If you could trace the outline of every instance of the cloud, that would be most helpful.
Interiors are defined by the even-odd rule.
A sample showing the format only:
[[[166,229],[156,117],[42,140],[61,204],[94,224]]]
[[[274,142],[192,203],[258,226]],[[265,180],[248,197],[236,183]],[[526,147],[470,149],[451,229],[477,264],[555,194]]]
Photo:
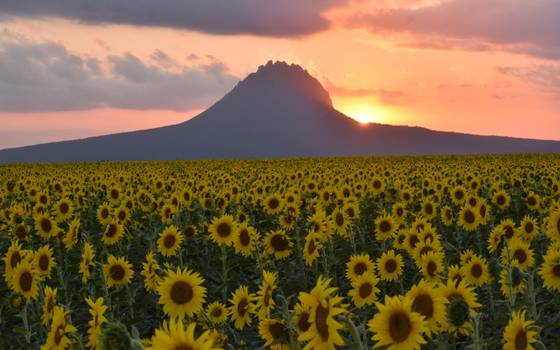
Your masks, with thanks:
[[[0,4],[0,14],[22,17],[56,17],[80,21],[84,23],[99,24],[103,23],[166,27],[193,30],[213,34],[249,34],[263,36],[277,36],[282,37],[306,35],[327,29],[331,23],[321,15],[324,11],[343,5],[349,0],[329,0],[313,1],[291,0],[274,1],[250,0],[139,0],[132,1],[114,0],[2,0]]]
[[[226,65],[216,60],[209,63],[193,66],[183,66],[176,64],[172,70],[166,69],[166,64],[174,60],[162,51],[156,51],[153,56],[160,64],[150,65],[133,55],[110,56],[105,60],[83,56],[70,52],[61,44],[50,42],[37,43],[19,39],[0,42],[0,112],[41,112],[75,110],[85,110],[98,108],[157,109],[185,111],[206,107],[232,88],[239,79],[231,74]]]
[[[409,33],[416,39],[416,43],[409,43],[410,46],[444,49],[454,49],[479,50],[496,49],[526,54],[549,59],[560,59],[560,7],[557,0],[447,0],[435,5],[422,7],[416,9],[404,8],[379,10],[372,13],[356,12],[344,18],[345,26],[353,28],[366,28],[373,33]]]
[[[556,94],[560,94],[560,64],[539,64],[537,65],[523,67],[503,66],[497,67],[498,72],[524,80],[540,88],[544,91]]]
[[[405,103],[409,95],[401,91],[381,89],[367,88],[349,88],[336,85],[331,82],[326,83],[326,88],[330,94],[341,97],[364,97],[373,96],[378,98],[380,102],[386,105],[400,105]]]

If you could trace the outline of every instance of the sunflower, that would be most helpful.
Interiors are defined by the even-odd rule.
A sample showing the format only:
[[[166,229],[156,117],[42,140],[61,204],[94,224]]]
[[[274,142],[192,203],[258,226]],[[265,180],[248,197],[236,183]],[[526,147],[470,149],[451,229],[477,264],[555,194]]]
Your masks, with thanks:
[[[319,252],[322,247],[322,243],[317,234],[311,231],[306,235],[304,245],[303,254],[306,266],[311,266],[317,257],[319,257]]]
[[[53,252],[51,247],[48,244],[43,246],[36,251],[34,255],[34,266],[37,273],[42,277],[50,278],[51,270],[56,266],[56,262],[53,256]]]
[[[80,224],[80,220],[77,216],[70,224],[66,234],[63,240],[64,245],[67,251],[71,249],[77,244],[79,236]]]
[[[79,270],[82,276],[82,282],[85,283],[89,280],[90,276],[95,265],[94,260],[95,255],[95,251],[93,247],[90,243],[86,242],[83,249]]]
[[[60,230],[56,224],[54,220],[51,219],[48,215],[44,214],[37,215],[34,220],[35,222],[35,228],[39,235],[40,236],[45,239],[56,236]]]
[[[241,223],[238,227],[237,231],[234,237],[233,244],[236,253],[240,254],[246,257],[250,257],[256,249],[256,243],[258,239],[258,235],[255,229],[246,223]]]
[[[273,194],[269,196],[263,201],[263,205],[265,210],[268,214],[273,215],[278,213],[282,210],[284,205],[283,201],[281,197],[275,194]]]
[[[105,204],[100,205],[96,211],[96,215],[98,222],[102,225],[107,225],[111,220],[111,209],[110,205],[105,203]]]
[[[209,227],[209,231],[211,235],[212,240],[214,240],[217,244],[226,246],[230,245],[233,241],[236,234],[236,226],[233,217],[230,215],[225,215],[214,219]]]
[[[71,341],[69,335],[77,331],[77,329],[66,321],[66,316],[68,312],[64,310],[64,308],[59,306],[55,306],[53,311],[53,315],[50,330],[47,337],[46,344],[42,345],[40,350],[50,350],[67,349],[71,345]]]
[[[366,305],[370,305],[374,303],[377,299],[377,294],[380,290],[376,286],[379,280],[372,274],[364,274],[351,281],[352,289],[349,291],[348,296],[351,297],[353,302],[356,307],[361,308]]]
[[[462,273],[461,272],[461,268],[457,265],[450,265],[448,268],[447,275],[447,279],[448,281],[452,281],[457,284],[461,282],[463,279]]]
[[[255,306],[254,302],[256,298],[254,295],[249,293],[247,286],[242,285],[235,290],[233,294],[231,299],[229,300],[231,304],[230,309],[231,320],[234,321],[234,325],[237,330],[242,330],[246,325],[250,325],[252,321],[251,315],[255,313]]]
[[[516,267],[511,268],[511,276],[507,269],[501,269],[499,283],[500,281],[500,289],[505,298],[509,298],[515,294],[519,294],[525,292],[526,284],[520,270]]]
[[[514,312],[508,324],[504,330],[504,342],[503,350],[534,350],[533,344],[537,343],[537,331],[535,330],[534,321],[528,320],[525,319],[526,311],[522,311]]]
[[[339,235],[343,237],[347,237],[348,235],[348,229],[350,225],[350,221],[348,216],[344,211],[344,210],[340,208],[336,208],[331,215],[331,219],[333,226],[335,230]]]
[[[184,238],[181,232],[174,226],[169,226],[162,231],[159,236],[159,239],[157,240],[158,250],[161,254],[167,257],[174,256],[182,243]]]
[[[12,273],[15,268],[23,259],[26,253],[23,249],[21,244],[16,240],[12,240],[10,245],[3,259],[5,264],[5,277],[9,279]]]
[[[556,242],[560,242],[560,208],[555,209],[557,210],[552,211],[547,221],[547,229],[544,231],[546,235]]]
[[[294,308],[293,313],[293,323],[299,335],[305,332],[310,328],[311,324],[309,321],[310,313],[311,310],[309,306],[303,305],[301,303],[297,303]]]
[[[101,239],[105,245],[113,245],[117,243],[124,234],[124,227],[116,221],[112,221],[107,224],[107,225]]]
[[[421,280],[418,284],[414,286],[408,291],[407,295],[412,301],[412,311],[420,313],[424,318],[427,327],[426,334],[429,336],[440,332],[442,327],[446,322],[446,309],[447,299],[441,295],[441,291],[433,285],[423,280]]]
[[[331,280],[320,276],[317,281],[316,286],[312,289],[310,293],[301,292],[298,297],[301,304],[310,309],[308,322],[311,324],[307,331],[303,332],[299,335],[298,340],[306,343],[304,350],[313,349],[333,349],[338,345],[344,345],[344,341],[339,332],[344,326],[336,320],[336,316],[346,313],[345,306],[341,304],[343,299],[335,294],[337,289],[329,286]]]
[[[444,257],[442,252],[431,251],[421,257],[421,265],[420,265],[424,278],[425,279],[430,282],[435,282],[439,281],[444,267]]]
[[[552,291],[560,292],[560,249],[549,249],[545,255],[544,260],[538,272],[538,273],[543,280],[543,287]]]
[[[398,254],[395,254],[394,250],[389,250],[381,255],[381,256],[377,261],[376,266],[381,280],[386,281],[394,281],[398,279],[402,273],[403,267],[404,265],[402,256]]]
[[[206,311],[206,313],[209,318],[212,322],[214,324],[220,324],[226,321],[228,316],[228,310],[225,304],[219,301],[215,301],[207,306]]]
[[[451,192],[451,199],[455,205],[459,206],[463,204],[464,203],[467,192],[465,188],[463,186],[459,185],[454,188]]]
[[[101,326],[108,321],[104,315],[108,308],[104,303],[103,298],[99,298],[94,302],[91,298],[87,297],[85,300],[89,307],[89,311],[91,318],[88,322],[88,339],[87,346],[91,349],[96,349],[99,345],[102,333]]]
[[[48,325],[49,321],[52,319],[54,307],[56,304],[57,293],[58,291],[55,287],[55,290],[48,286],[45,286],[44,291],[44,297],[42,309],[42,313],[41,320],[44,325]]]
[[[73,210],[72,202],[67,199],[63,199],[58,202],[54,206],[57,222],[62,222],[66,220],[70,217],[72,216]]]
[[[207,289],[203,286],[204,280],[199,273],[190,270],[186,268],[181,270],[180,266],[176,271],[168,271],[165,277],[160,284],[157,289],[159,296],[158,304],[163,304],[163,309],[165,313],[171,317],[183,317],[187,314],[190,318],[201,311],[207,294]]]
[[[459,215],[459,225],[463,228],[468,231],[473,231],[477,229],[480,224],[478,216],[479,216],[476,210],[470,207],[466,206],[461,209]]]
[[[451,226],[453,223],[454,219],[453,210],[449,206],[445,206],[441,208],[441,210],[440,215],[442,223],[446,226]]]
[[[22,295],[27,299],[37,299],[38,295],[38,289],[37,274],[34,269],[32,265],[26,260],[22,260],[14,269],[12,273],[11,284],[13,290],[18,293]]]
[[[504,209],[508,208],[511,202],[511,198],[508,193],[502,190],[495,192],[493,196],[492,197],[492,203],[497,207],[500,209],[504,210]]]
[[[265,237],[266,250],[269,255],[274,255],[276,259],[281,260],[286,258],[292,254],[293,243],[290,237],[283,231],[278,230],[276,231],[272,231]]]
[[[147,347],[147,350],[159,350],[180,349],[203,350],[209,350],[216,349],[214,346],[214,339],[211,337],[209,332],[205,332],[198,337],[197,338],[195,333],[196,327],[196,323],[184,324],[182,319],[173,318],[169,320],[169,324],[165,320],[162,327],[156,330],[154,335],[151,339],[151,346]]]
[[[423,202],[421,206],[421,213],[423,217],[429,220],[434,218],[437,214],[436,204],[433,200],[433,199],[428,198],[423,201]]]
[[[383,346],[388,346],[386,350],[413,350],[420,349],[426,342],[422,334],[427,331],[426,322],[421,314],[412,310],[412,300],[408,297],[394,296],[396,297],[385,296],[384,303],[376,303],[378,311],[368,323],[369,330],[373,333],[372,340],[376,341],[376,347]]]
[[[396,224],[392,216],[386,214],[379,217],[375,220],[375,236],[376,240],[380,241],[384,241],[393,238],[396,228]]]
[[[269,346],[271,349],[280,350],[289,350],[289,331],[285,321],[281,320],[271,319],[268,318],[260,320],[258,330],[261,337],[265,342],[265,346]]]
[[[276,283],[277,279],[277,273],[271,272],[265,270],[263,273],[263,279],[261,284],[257,293],[257,302],[256,306],[258,310],[258,315],[259,319],[263,319],[269,317],[270,313],[275,306],[275,302],[273,296],[273,292],[277,287]]]
[[[463,277],[468,283],[478,287],[490,282],[491,276],[490,278],[488,263],[484,258],[474,255],[470,259],[461,269]]]
[[[106,281],[109,288],[114,287],[120,287],[125,285],[129,283],[133,276],[132,265],[123,257],[117,257],[110,255],[107,260],[107,263],[103,265],[103,270]]]
[[[347,266],[346,271],[346,276],[348,280],[353,280],[360,276],[364,274],[372,274],[374,270],[375,264],[371,260],[368,254],[362,254],[360,255],[352,255],[346,265]]]
[[[539,226],[537,221],[533,217],[526,215],[520,223],[518,231],[521,238],[525,240],[525,241],[532,242],[538,233],[539,231]]]
[[[515,266],[526,272],[533,266],[534,262],[534,256],[533,252],[530,248],[530,243],[523,240],[517,237],[513,237],[512,239],[507,242],[506,246],[503,247],[501,254],[501,262],[505,265],[510,263]]]
[[[448,280],[446,285],[441,286],[440,290],[443,296],[448,300],[447,311],[447,323],[446,327],[449,332],[464,335],[470,334],[472,327],[471,316],[476,315],[476,311],[481,305],[477,300],[477,296],[474,288],[469,286],[465,280],[458,283],[451,280]]]
[[[161,281],[161,277],[159,276],[160,266],[155,257],[154,258],[154,253],[150,251],[146,255],[146,259],[144,263],[142,269],[141,274],[144,278],[144,286],[147,291],[151,292],[155,292],[157,289],[157,287]]]

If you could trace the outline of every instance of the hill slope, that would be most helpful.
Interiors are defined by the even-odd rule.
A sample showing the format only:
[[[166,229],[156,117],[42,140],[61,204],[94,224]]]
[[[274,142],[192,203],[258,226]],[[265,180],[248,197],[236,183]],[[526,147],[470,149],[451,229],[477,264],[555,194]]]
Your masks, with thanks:
[[[434,131],[423,128],[376,124],[362,125],[333,108],[329,95],[319,82],[299,66],[278,62],[269,62],[247,77],[213,106],[189,121],[176,125],[154,129],[95,137],[80,140],[59,142],[4,150],[0,151],[0,162],[60,162],[114,160],[246,158],[257,157],[283,157],[361,155],[409,155],[432,154],[499,153],[529,153],[560,152],[560,142],[473,135]]]

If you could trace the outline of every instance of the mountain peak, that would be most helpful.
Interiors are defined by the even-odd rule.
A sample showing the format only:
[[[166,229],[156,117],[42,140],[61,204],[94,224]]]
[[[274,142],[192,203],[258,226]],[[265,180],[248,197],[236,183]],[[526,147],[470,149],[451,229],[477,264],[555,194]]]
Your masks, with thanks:
[[[261,94],[274,94],[280,101],[289,96],[313,100],[315,102],[332,107],[332,102],[328,92],[317,79],[312,76],[307,70],[296,64],[292,64],[282,61],[274,61],[270,60],[265,64],[258,67],[257,71],[248,75],[245,79],[240,82],[232,92],[243,90],[256,92],[257,91]]]

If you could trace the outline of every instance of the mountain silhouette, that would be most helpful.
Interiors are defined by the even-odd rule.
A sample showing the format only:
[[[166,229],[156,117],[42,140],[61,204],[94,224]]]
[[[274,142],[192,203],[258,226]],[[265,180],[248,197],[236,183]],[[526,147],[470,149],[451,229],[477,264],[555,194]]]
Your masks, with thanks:
[[[270,61],[238,83],[232,90],[210,108],[193,118],[180,124],[152,129],[9,149],[0,151],[0,162],[62,162],[116,160],[224,159],[231,158],[327,156],[390,155],[505,153],[541,153],[560,152],[560,141],[548,141],[490,136],[481,136],[450,132],[440,132],[418,127],[384,125],[374,123],[362,125],[333,108],[329,94],[320,83],[305,70],[297,65]]]

